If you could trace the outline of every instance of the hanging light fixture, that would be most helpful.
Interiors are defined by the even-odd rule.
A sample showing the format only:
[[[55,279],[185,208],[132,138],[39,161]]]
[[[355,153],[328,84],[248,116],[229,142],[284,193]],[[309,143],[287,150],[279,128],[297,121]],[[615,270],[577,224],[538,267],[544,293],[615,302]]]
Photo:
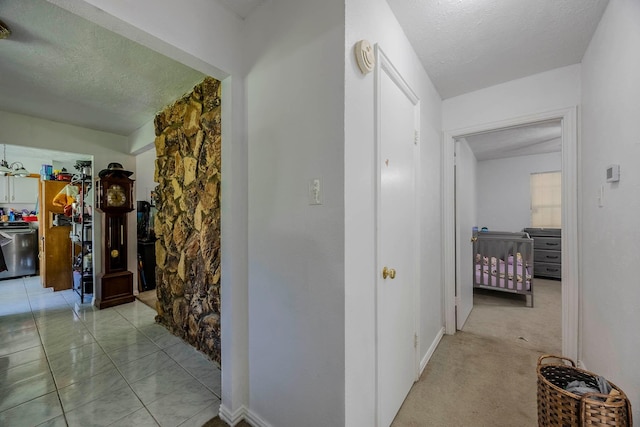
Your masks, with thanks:
[[[2,21],[0,19],[0,39],[4,39],[7,38],[11,35],[11,31],[7,25]]]
[[[11,170],[6,160],[6,145],[3,144],[4,150],[3,154],[3,158],[0,162],[0,175],[5,176],[5,175],[9,175],[11,174]]]
[[[26,170],[21,162],[13,162],[10,166],[11,171],[11,175],[19,177],[26,177],[30,175],[30,173]]]
[[[26,177],[31,174],[26,170],[21,162],[14,162],[9,165],[6,160],[6,144],[3,144],[3,158],[0,162],[0,176],[11,175],[18,177]]]

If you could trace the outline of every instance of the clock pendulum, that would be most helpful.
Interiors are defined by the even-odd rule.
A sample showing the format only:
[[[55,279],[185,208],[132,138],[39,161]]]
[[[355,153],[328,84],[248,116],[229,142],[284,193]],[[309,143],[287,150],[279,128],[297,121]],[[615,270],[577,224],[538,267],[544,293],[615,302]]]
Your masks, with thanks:
[[[100,309],[134,301],[133,288],[133,273],[128,271],[127,260],[127,214],[133,210],[133,180],[129,178],[132,172],[124,170],[119,163],[110,163],[108,167],[100,172],[97,184],[97,210],[103,213],[101,222],[103,235],[102,248],[102,274],[99,278],[95,291],[96,306]]]

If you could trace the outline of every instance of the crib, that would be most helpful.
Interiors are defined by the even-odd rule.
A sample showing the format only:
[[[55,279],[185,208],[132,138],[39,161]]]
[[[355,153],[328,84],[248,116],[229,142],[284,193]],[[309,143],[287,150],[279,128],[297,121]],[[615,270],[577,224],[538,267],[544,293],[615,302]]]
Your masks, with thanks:
[[[474,255],[473,266],[474,270],[473,279],[475,288],[499,291],[526,295],[526,307],[533,307],[533,271],[534,266],[533,251],[533,239],[525,232],[507,232],[494,231],[490,232],[479,232],[474,235],[473,242],[473,251]]]

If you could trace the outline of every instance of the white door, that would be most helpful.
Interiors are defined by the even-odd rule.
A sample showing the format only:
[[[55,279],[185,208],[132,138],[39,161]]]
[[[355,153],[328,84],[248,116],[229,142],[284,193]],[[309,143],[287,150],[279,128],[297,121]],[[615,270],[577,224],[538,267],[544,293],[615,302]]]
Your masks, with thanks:
[[[417,242],[418,231],[416,217],[416,139],[419,114],[417,99],[389,64],[378,69],[378,168],[379,172],[377,253],[379,266],[377,286],[377,387],[378,427],[385,427],[390,425],[403,402],[417,376],[415,301]],[[384,279],[382,271],[384,267],[388,276]]]
[[[456,253],[456,329],[461,330],[473,307],[473,246],[471,242],[472,234],[472,228],[477,225],[476,168],[477,160],[465,139],[455,142],[455,175]]]

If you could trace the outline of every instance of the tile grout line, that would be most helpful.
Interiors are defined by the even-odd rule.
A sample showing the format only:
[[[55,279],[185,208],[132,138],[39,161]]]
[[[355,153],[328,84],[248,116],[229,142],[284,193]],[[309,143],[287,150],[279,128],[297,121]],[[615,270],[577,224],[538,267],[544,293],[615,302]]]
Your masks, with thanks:
[[[61,398],[59,385],[53,371],[51,361],[51,355],[45,348],[42,328],[46,323],[47,314],[49,309],[56,310],[60,309],[61,316],[71,310],[72,316],[78,319],[94,341],[97,346],[114,366],[136,398],[156,424],[161,424],[149,410],[147,406],[135,392],[130,382],[123,374],[121,369],[99,341],[97,331],[88,326],[87,319],[83,319],[90,310],[82,310],[83,305],[78,305],[76,301],[68,299],[66,294],[61,294],[60,302],[64,303],[58,307],[57,301],[53,302],[52,307],[47,307],[49,292],[38,292],[31,295],[28,290],[26,280],[21,279],[22,287],[25,292],[24,297],[30,311],[30,317],[33,322],[38,335],[39,344],[34,346],[40,349],[46,361],[49,374],[53,380],[53,384],[65,424],[69,423],[66,411]],[[157,352],[161,352],[177,366],[184,370],[191,380],[196,380],[195,384],[200,384],[214,399],[220,401],[221,397],[206,384],[201,381],[187,366],[188,359],[181,361],[177,360],[182,354],[171,355],[168,351],[172,348],[181,345],[185,345],[200,356],[199,351],[178,336],[173,334],[163,325],[157,322],[140,325],[140,316],[144,317],[145,313],[141,313],[133,307],[119,310],[115,307],[113,311],[129,325],[133,331],[142,335],[157,347]],[[163,348],[159,346],[160,336],[153,340],[151,331],[145,332],[142,328],[152,325],[157,325],[162,328],[171,336],[178,338],[178,342]],[[181,423],[182,425],[205,411],[208,406],[195,413]],[[61,323],[60,327],[50,327],[53,333],[65,331],[65,325]],[[117,425],[117,423],[140,409],[138,408],[118,419],[110,425]],[[37,317],[34,311],[34,303],[38,303],[39,309],[42,315]],[[46,393],[12,407],[19,406],[50,393]],[[147,355],[142,356],[125,363],[131,363],[155,353],[155,351]],[[216,363],[208,359],[205,354],[205,360],[211,363],[215,369],[219,369]],[[57,416],[41,422],[46,424]],[[61,350],[60,357],[69,357],[64,355]],[[154,375],[153,373],[141,379]],[[71,383],[64,387],[75,384]],[[187,358],[192,357],[187,354]]]
[[[106,350],[102,346],[94,332],[87,327],[88,332],[90,333],[94,340],[96,344],[103,352],[106,356],[111,362],[116,370],[124,380],[127,386],[142,406],[142,407],[146,409],[145,405],[140,398],[135,392],[126,377],[123,375],[118,366]],[[139,410],[141,408],[138,408],[120,418],[109,425],[113,425],[117,422],[125,418]],[[85,323],[79,313],[73,310],[85,327],[86,327]],[[118,310],[113,310],[119,315],[128,321]],[[152,417],[153,419],[153,415],[147,410]],[[154,421],[158,424],[154,417]],[[95,399],[90,402],[92,402],[98,399]]]
[[[160,350],[159,351],[163,353],[170,359],[178,366],[182,368],[185,372],[200,384],[206,388],[212,395],[221,400],[221,397],[211,390],[204,384],[193,374],[184,366],[177,360],[172,357],[166,350],[165,348],[161,348],[158,346]],[[153,339],[138,328],[130,319],[126,317],[118,310],[115,310],[123,317],[140,333],[156,345],[157,344]],[[205,410],[206,407],[200,411],[195,414],[191,417],[183,421],[181,424],[188,422],[189,420]],[[156,324],[164,328],[170,334],[177,337],[177,336],[173,334],[163,325],[159,323],[153,323],[154,325]],[[147,409],[147,410],[154,420],[160,425],[159,421],[155,418],[151,412]],[[139,379],[140,380],[147,378],[155,374],[155,373],[147,376],[143,378]],[[181,337],[179,337],[182,343],[187,344]],[[123,376],[128,385],[129,384],[128,380]],[[152,402],[148,402],[151,404],[160,399],[157,399]],[[147,406],[143,401],[143,405],[146,409]],[[177,343],[173,345],[180,345]]]
[[[60,396],[58,386],[53,373],[50,362],[48,354],[44,348],[44,344],[38,323],[35,317],[29,296],[29,293],[27,287],[26,282],[23,277],[22,281],[27,295],[27,301],[28,301],[31,313],[40,341],[43,353],[55,388],[55,392],[57,397],[65,424],[68,426],[68,422]],[[41,424],[55,418],[56,417],[46,420]]]
[[[118,366],[108,353],[102,346],[98,340],[98,337],[90,329],[89,332],[93,337],[96,343],[113,364],[115,369],[121,376],[129,388],[136,398],[158,426],[160,426],[159,422],[148,409],[147,406],[141,399],[135,391],[129,381],[119,368]],[[114,311],[131,325],[135,330],[139,332],[137,328],[129,319],[122,315],[118,310],[114,308]],[[110,424],[109,425],[114,425],[118,422],[141,409],[141,408],[136,409]],[[84,325],[84,322],[78,313],[81,321]],[[152,339],[151,342],[155,343]],[[139,360],[141,358],[133,360]],[[145,337],[147,336],[143,334]]]

